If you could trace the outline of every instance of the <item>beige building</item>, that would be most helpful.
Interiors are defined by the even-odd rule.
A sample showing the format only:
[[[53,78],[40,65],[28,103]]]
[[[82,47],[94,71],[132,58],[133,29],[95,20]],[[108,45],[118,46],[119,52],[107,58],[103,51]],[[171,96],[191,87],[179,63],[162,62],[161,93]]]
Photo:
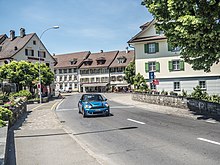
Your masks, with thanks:
[[[88,58],[84,60],[79,70],[80,86],[80,92],[104,92],[108,90],[109,90],[110,86],[110,78],[109,80],[110,75],[109,71],[109,67],[113,61],[116,57],[119,51],[115,51],[105,52],[101,51],[100,53],[91,53],[88,57]]]
[[[209,73],[205,73],[203,70],[198,71],[194,71],[191,66],[180,58],[180,48],[175,48],[173,49],[169,47],[166,36],[161,32],[157,32],[155,28],[155,20],[154,20],[141,26],[141,31],[130,40],[127,43],[135,48],[135,53],[136,73],[141,73],[149,83],[150,88],[159,91],[164,91],[180,93],[184,90],[190,93],[193,91],[193,87],[200,86],[202,89],[210,94],[220,94],[220,64],[214,64]],[[155,79],[153,82],[153,74]]]
[[[126,51],[119,51],[116,57],[109,67],[110,77],[110,83],[111,91],[117,91],[121,92],[123,91],[127,91],[131,88],[125,79],[124,80],[125,75],[124,73],[126,66],[128,66],[130,62],[134,61],[134,52],[135,51],[126,49]]]
[[[15,36],[15,31],[13,30],[10,31],[10,36],[9,38],[6,34],[0,35],[0,65],[7,64],[11,62],[12,61],[20,61],[22,60],[32,62],[39,62],[39,58],[40,56],[40,61],[50,67],[52,71],[54,70],[54,66],[56,63],[56,61],[51,55],[40,40],[36,33],[26,34],[24,28],[22,28],[21,27],[19,36]],[[53,92],[53,86],[51,86],[51,87],[49,92]],[[47,87],[43,87],[46,88],[41,91],[45,91]]]

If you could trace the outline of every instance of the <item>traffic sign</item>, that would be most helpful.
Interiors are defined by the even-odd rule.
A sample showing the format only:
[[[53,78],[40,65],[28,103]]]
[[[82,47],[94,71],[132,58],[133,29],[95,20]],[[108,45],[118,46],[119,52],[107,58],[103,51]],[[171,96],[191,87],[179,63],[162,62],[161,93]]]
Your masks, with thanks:
[[[159,80],[158,79],[154,79],[152,83],[155,85],[159,85]]]
[[[149,79],[154,79],[155,77],[154,72],[149,72]]]

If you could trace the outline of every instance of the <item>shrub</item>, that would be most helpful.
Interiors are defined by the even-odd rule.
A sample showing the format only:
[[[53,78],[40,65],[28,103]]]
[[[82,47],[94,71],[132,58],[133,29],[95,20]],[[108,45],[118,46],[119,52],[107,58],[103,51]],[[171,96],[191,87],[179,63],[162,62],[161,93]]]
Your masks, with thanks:
[[[7,120],[11,121],[12,119],[12,113],[13,115],[12,111],[6,108],[4,108],[0,106],[0,127],[1,127],[7,124],[6,123],[5,121],[9,121]]]
[[[32,97],[32,93],[30,91],[24,90],[22,90],[20,91],[11,95],[14,97],[27,97],[27,99],[30,99]]]

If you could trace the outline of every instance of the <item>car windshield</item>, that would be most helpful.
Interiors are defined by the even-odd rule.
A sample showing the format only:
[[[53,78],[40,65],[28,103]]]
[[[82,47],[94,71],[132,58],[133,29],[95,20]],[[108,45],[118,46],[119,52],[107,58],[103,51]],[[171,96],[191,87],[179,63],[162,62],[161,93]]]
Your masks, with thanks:
[[[103,101],[103,99],[101,95],[84,95],[82,100],[85,101],[89,102],[94,101]]]

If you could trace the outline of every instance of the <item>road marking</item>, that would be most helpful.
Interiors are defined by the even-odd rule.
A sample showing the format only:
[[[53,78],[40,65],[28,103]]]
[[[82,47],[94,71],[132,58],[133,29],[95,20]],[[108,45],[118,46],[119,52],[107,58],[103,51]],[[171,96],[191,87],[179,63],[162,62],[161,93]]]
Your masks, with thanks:
[[[207,120],[206,122],[209,123],[214,124],[218,123],[214,120]]]
[[[218,145],[220,145],[220,143],[215,141],[210,140],[203,138],[196,138],[199,140],[207,142]]]
[[[41,104],[36,107],[30,110],[34,110],[42,106],[44,104]]]
[[[78,109],[79,108],[75,108],[71,109],[58,109],[55,111],[77,111]]]
[[[146,123],[142,122],[128,118],[127,120],[130,121],[138,123],[144,125]]]
[[[60,105],[64,102],[64,99],[57,105],[56,110],[58,110]]]
[[[130,105],[132,106],[127,105],[129,106],[112,106],[109,108],[114,109],[127,108],[134,108],[134,106]]]

